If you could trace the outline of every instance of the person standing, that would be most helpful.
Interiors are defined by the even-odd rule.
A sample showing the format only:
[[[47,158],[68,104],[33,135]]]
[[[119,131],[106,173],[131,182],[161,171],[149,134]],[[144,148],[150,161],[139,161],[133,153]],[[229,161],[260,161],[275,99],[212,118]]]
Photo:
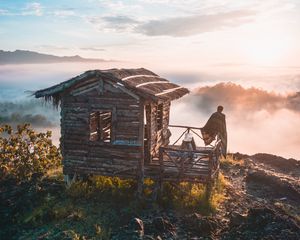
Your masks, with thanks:
[[[222,150],[222,155],[225,157],[227,153],[227,136],[226,121],[226,117],[224,113],[222,113],[224,108],[222,107],[224,106],[218,106],[217,108],[217,112],[213,113],[210,117],[207,122],[201,130],[201,132],[205,145],[209,145],[213,140],[215,140],[217,136],[221,141],[222,145],[221,152]]]

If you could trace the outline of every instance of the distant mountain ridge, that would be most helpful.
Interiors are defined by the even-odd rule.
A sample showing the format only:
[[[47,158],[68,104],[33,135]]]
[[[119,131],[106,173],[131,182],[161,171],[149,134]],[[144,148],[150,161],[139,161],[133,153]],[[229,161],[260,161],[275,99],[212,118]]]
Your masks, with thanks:
[[[39,64],[37,63],[44,64],[49,63],[70,62],[103,62],[106,60],[100,59],[94,59],[84,58],[80,56],[76,55],[77,56],[61,56],[63,57],[53,55],[40,53],[32,51],[23,50],[7,51],[0,50],[0,65],[11,64]]]

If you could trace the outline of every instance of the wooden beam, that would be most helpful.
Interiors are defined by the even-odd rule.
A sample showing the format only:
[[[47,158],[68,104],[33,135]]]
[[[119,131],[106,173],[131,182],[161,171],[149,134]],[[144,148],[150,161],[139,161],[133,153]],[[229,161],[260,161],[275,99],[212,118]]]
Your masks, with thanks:
[[[134,78],[142,77],[155,78],[160,78],[164,79],[162,77],[154,75],[132,75],[134,76],[130,76],[120,79],[123,81],[124,81]]]
[[[137,88],[147,85],[154,84],[167,84],[165,83],[169,84],[171,82],[165,81],[149,81],[151,82],[147,82],[141,83],[135,86]]]
[[[104,81],[110,84],[116,88],[120,89],[121,90],[137,100],[140,100],[140,97],[129,90],[127,89],[126,88],[123,84],[122,86],[121,83],[117,82],[119,83],[115,83],[108,81]]]
[[[165,90],[162,92],[155,94],[155,96],[159,96],[173,92],[180,89],[181,89],[185,88],[181,86],[179,87],[177,87]]]
[[[197,127],[193,127],[180,125],[167,125],[170,127],[186,128],[193,129],[201,130],[202,128]]]

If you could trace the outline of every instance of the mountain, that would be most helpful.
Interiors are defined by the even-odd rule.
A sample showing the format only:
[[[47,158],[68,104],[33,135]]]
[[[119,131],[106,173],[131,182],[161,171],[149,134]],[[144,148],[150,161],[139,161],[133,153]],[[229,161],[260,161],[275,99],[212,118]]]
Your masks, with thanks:
[[[16,50],[12,52],[10,51],[6,51],[0,50],[0,65],[11,64],[44,64],[49,63],[70,62],[102,62],[106,60],[100,59],[93,59],[83,58],[77,55],[75,56],[63,56],[63,57],[52,55],[40,53],[32,51],[20,50]]]

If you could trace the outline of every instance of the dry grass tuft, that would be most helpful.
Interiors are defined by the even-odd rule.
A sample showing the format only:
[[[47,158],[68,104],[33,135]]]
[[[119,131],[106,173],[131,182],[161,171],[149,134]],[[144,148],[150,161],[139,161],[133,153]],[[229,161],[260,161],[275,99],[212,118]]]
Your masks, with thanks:
[[[245,164],[244,160],[242,159],[238,159],[234,158],[234,155],[232,154],[228,154],[227,153],[226,158],[222,156],[220,160],[221,169],[222,168],[226,169],[232,166],[244,166]]]

